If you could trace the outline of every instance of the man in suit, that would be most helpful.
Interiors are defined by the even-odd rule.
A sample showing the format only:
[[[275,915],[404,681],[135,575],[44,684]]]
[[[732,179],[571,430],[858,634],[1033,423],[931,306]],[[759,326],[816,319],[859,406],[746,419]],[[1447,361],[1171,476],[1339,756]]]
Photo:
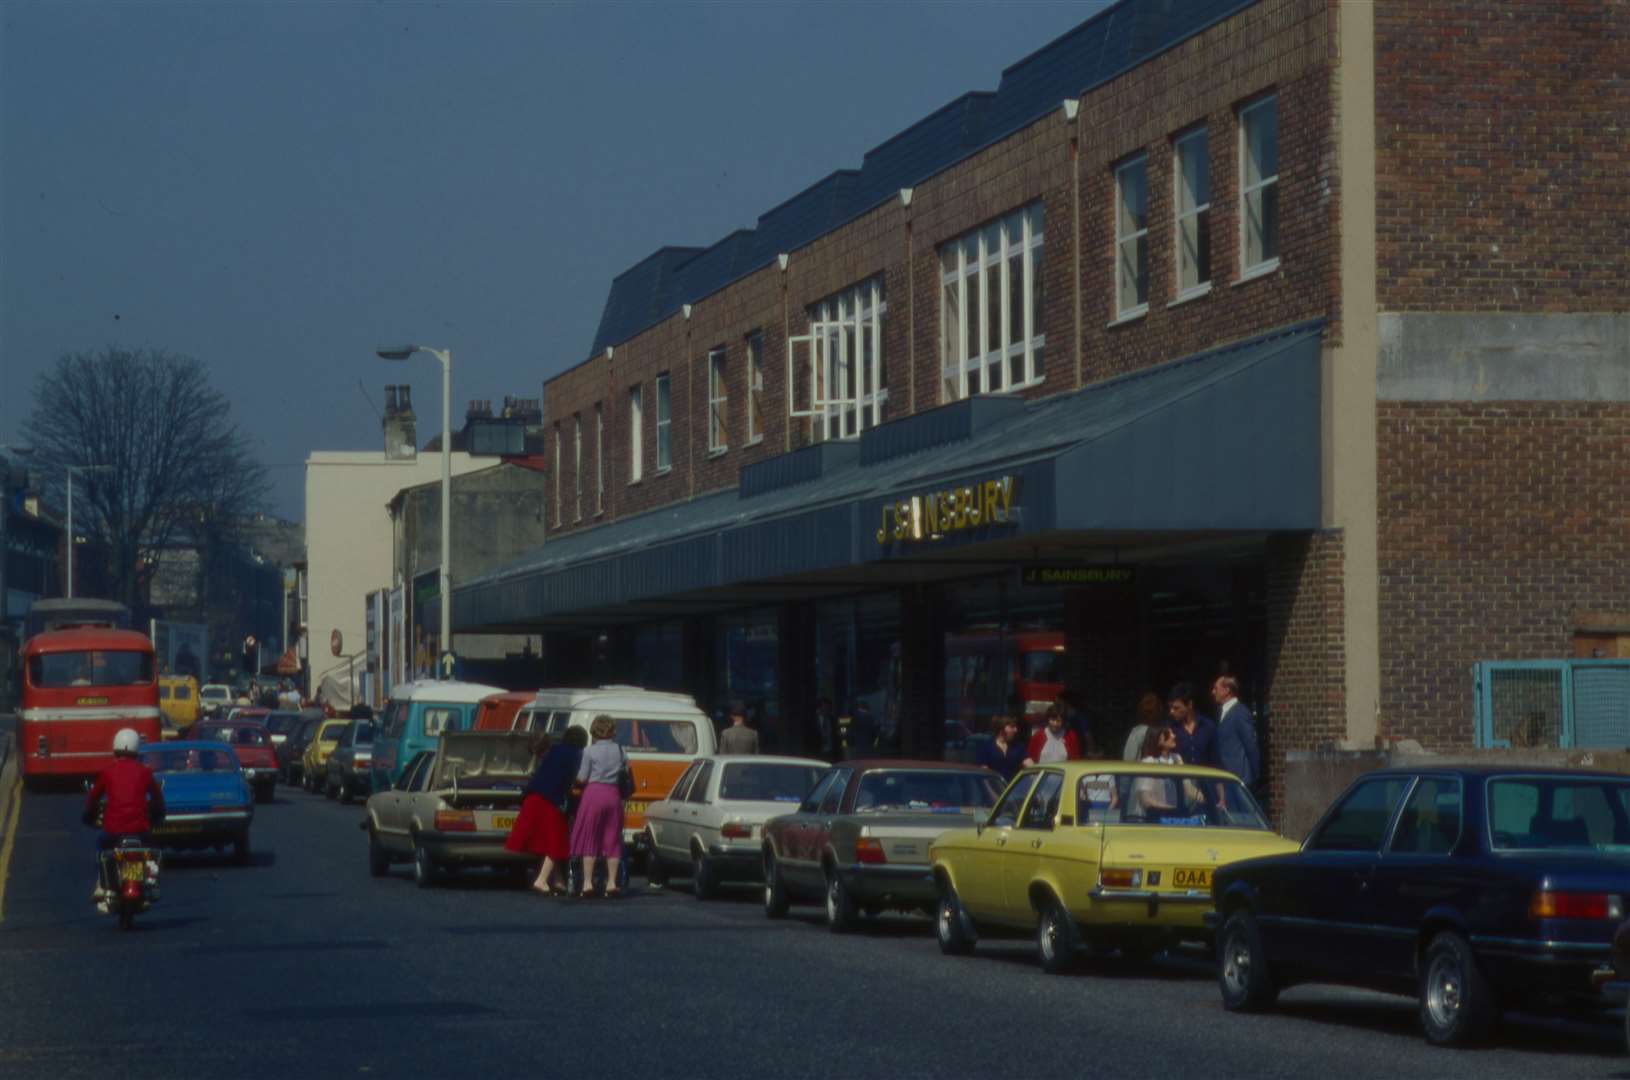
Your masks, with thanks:
[[[1238,683],[1233,676],[1224,674],[1217,677],[1211,688],[1212,697],[1219,710],[1219,717],[1216,742],[1218,758],[1222,768],[1237,775],[1249,790],[1254,788],[1260,776],[1260,761],[1254,719],[1250,711],[1237,697]]]

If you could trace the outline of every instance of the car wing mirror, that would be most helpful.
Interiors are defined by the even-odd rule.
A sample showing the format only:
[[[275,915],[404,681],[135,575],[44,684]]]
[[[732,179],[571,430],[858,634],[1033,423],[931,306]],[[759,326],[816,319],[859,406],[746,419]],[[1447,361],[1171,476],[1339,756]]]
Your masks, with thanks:
[[[981,811],[975,814],[974,825],[976,831],[976,835],[981,835],[989,823],[990,817],[990,813],[986,811]]]

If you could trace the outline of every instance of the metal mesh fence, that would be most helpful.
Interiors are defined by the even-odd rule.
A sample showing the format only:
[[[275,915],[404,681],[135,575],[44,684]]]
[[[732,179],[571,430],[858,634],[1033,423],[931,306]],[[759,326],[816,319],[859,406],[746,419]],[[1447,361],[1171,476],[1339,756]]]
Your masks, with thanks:
[[[1572,669],[1573,745],[1580,748],[1617,749],[1630,746],[1630,663],[1622,666],[1579,666]]]
[[[1560,747],[1563,727],[1563,672],[1560,667],[1552,669],[1496,669],[1489,671],[1491,728],[1490,733],[1496,742],[1505,741],[1512,747],[1525,748]]]

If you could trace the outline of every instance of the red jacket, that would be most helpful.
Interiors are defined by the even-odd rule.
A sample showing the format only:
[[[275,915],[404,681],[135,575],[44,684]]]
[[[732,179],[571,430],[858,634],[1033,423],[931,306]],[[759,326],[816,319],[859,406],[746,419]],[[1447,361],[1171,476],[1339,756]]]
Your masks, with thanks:
[[[139,834],[150,831],[155,818],[161,819],[163,815],[163,798],[160,786],[151,769],[134,758],[121,756],[99,773],[86,797],[85,815],[88,820],[93,817],[98,800],[106,795],[102,826],[103,832],[114,835]],[[153,810],[149,812],[149,797]]]
[[[1046,730],[1045,726],[1036,730],[1031,736],[1027,749],[1027,757],[1033,762],[1039,760],[1039,755],[1045,744],[1046,736]],[[1063,733],[1063,738],[1068,760],[1080,760],[1082,754],[1078,735],[1072,730],[1066,728]]]

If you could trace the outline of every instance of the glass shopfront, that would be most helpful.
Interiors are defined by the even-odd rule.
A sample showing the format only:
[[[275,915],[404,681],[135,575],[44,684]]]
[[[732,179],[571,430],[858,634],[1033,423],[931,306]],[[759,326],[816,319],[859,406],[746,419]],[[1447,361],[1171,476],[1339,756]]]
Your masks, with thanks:
[[[1017,585],[1014,574],[944,585],[944,744],[947,757],[970,757],[974,746],[989,736],[995,717],[1008,714],[1018,717],[1022,726],[1053,703],[1066,684],[1067,661],[1063,589]]]
[[[838,727],[839,750],[848,758],[898,753],[902,687],[901,652],[901,612],[897,593],[887,593],[828,601],[816,604],[816,697],[830,700]]]

